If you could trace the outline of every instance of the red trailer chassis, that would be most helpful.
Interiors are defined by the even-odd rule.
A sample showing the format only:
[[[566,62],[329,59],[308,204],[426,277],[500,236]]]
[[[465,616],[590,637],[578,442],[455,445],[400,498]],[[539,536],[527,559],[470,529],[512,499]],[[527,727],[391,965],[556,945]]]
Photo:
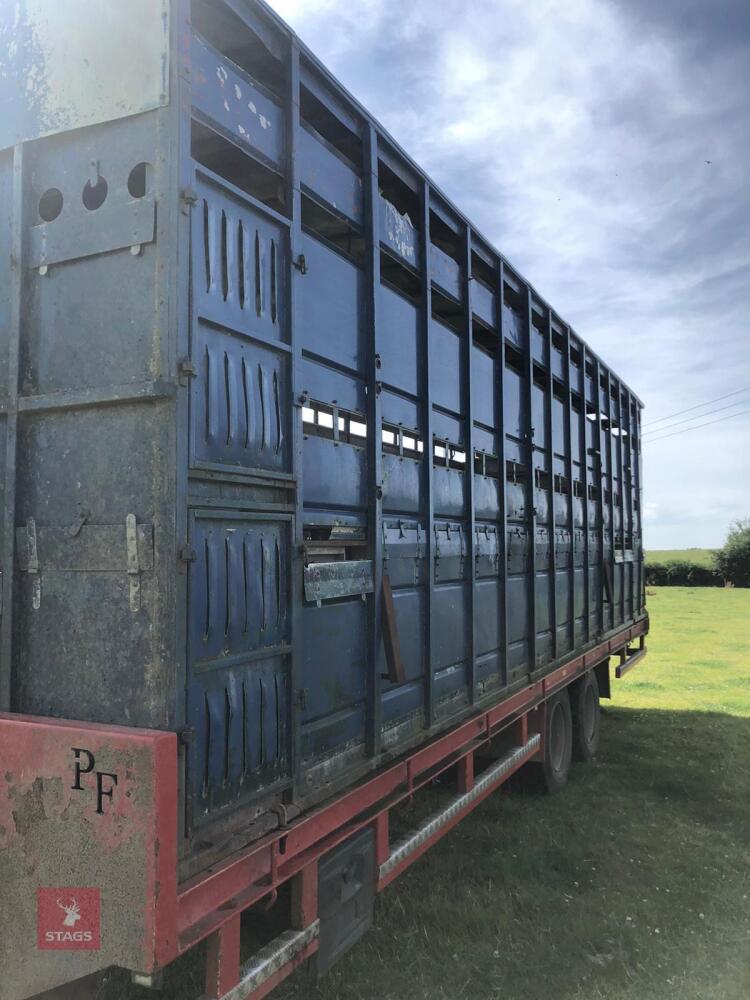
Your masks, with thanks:
[[[382,890],[525,763],[544,758],[545,702],[558,691],[619,654],[616,677],[624,675],[644,654],[648,620],[644,618],[496,705],[484,710],[320,807],[178,885],[178,747],[176,734],[0,714],[0,904],[6,928],[0,942],[0,1000],[19,1000],[114,965],[131,970],[136,983],[156,986],[161,969],[206,939],[206,996],[218,1000],[259,1000],[319,949],[318,861],[366,827],[375,831],[375,890]],[[389,833],[389,812],[450,768],[456,768],[458,787],[455,797],[411,834],[392,845]],[[240,955],[241,913],[258,903],[272,903],[284,884],[291,884],[291,917],[288,929],[243,964]],[[475,756],[503,734],[503,752],[475,776]]]

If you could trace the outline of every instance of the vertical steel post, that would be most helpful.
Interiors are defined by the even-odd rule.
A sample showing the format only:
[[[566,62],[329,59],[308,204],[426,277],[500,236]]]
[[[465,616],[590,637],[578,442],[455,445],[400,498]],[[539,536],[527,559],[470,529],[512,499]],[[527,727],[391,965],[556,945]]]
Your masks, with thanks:
[[[554,381],[552,366],[553,351],[552,336],[552,319],[551,310],[547,307],[545,327],[545,346],[547,358],[547,374],[545,390],[545,435],[546,439],[545,460],[548,470],[549,499],[548,508],[549,563],[548,576],[550,590],[549,599],[549,606],[551,633],[551,659],[556,660],[558,656],[556,575],[556,522],[555,507],[554,472],[553,415]]]
[[[366,744],[367,752],[373,756],[379,754],[381,742],[381,681],[378,666],[378,655],[382,632],[382,587],[383,565],[382,508],[382,420],[380,392],[377,311],[380,286],[380,240],[378,232],[378,136],[373,124],[368,123],[365,130],[364,153],[364,211],[366,254],[366,320],[369,337],[367,392],[367,452],[369,487],[368,492],[368,540],[373,566],[373,591],[368,598],[368,647]]]
[[[613,629],[615,620],[615,574],[616,568],[615,563],[614,510],[614,467],[612,421],[612,381],[611,372],[607,370],[606,380],[607,420],[606,444],[607,448],[607,483],[609,494],[609,503],[610,547],[607,556],[612,586],[612,590],[610,602],[609,629]]]
[[[527,591],[529,634],[529,673],[533,673],[537,666],[536,657],[537,635],[536,610],[536,535],[537,525],[535,499],[536,493],[534,462],[534,447],[533,404],[533,307],[531,290],[526,286],[526,384],[527,406],[526,434],[527,446],[527,513],[529,537],[528,553],[529,565],[527,572]]]
[[[191,318],[191,271],[193,227],[197,222],[193,199],[186,200],[181,196],[195,188],[195,163],[192,157],[192,85],[188,65],[191,35],[189,22],[190,6],[188,0],[181,0],[175,7],[175,15],[171,28],[172,44],[179,57],[172,69],[173,97],[168,113],[173,131],[159,130],[169,149],[168,169],[170,196],[166,211],[170,216],[178,237],[173,246],[165,245],[159,252],[170,259],[172,271],[172,286],[169,296],[176,320],[173,324],[172,365],[181,357],[191,358],[193,332]],[[175,688],[177,695],[167,723],[178,732],[187,726],[188,658],[188,569],[176,574],[175,591],[177,615],[175,625]],[[190,435],[177,433],[176,438],[175,473],[176,477],[175,535],[178,543],[189,538]],[[178,802],[185,804],[178,812],[178,836],[182,839],[188,835],[193,816],[193,802],[189,792],[190,742],[178,741]],[[187,385],[176,388],[176,427],[189,427],[191,386]]]
[[[426,543],[425,552],[426,566],[425,615],[425,718],[427,727],[431,729],[434,719],[432,635],[433,631],[434,585],[435,568],[434,563],[434,475],[433,471],[434,455],[430,337],[431,315],[430,197],[430,186],[424,180],[421,185],[422,197],[420,227],[420,252],[422,264],[422,318],[421,341],[421,392],[423,403],[424,446],[423,455],[424,477],[424,489],[426,501]]]
[[[631,618],[635,615],[638,606],[635,593],[636,579],[636,567],[633,554],[634,547],[633,542],[633,492],[634,476],[632,443],[633,439],[632,430],[632,415],[633,401],[631,391],[626,387],[626,423],[627,463],[626,472],[628,477],[626,498],[624,502],[624,510],[627,514],[627,534],[623,532],[623,546],[625,551],[630,553],[631,559],[629,573],[629,586]],[[628,536],[630,540],[629,548],[627,544]]]
[[[290,689],[292,693],[290,709],[291,765],[295,794],[299,786],[301,757],[301,682],[302,668],[300,652],[302,632],[302,589],[304,550],[303,461],[303,438],[301,384],[301,341],[297,331],[297,296],[298,282],[306,279],[295,267],[289,267],[289,334],[292,351],[292,397],[294,401],[292,434],[293,468],[296,489],[295,497],[294,542],[292,562],[293,572],[291,679]],[[289,243],[290,261],[297,260],[302,248],[301,209],[301,194],[297,153],[300,124],[300,54],[298,42],[293,38],[290,44],[286,98],[288,110],[287,123],[287,158],[286,195],[290,218]]]
[[[617,398],[618,430],[617,444],[619,481],[619,498],[621,555],[620,570],[620,621],[625,622],[625,588],[626,574],[625,551],[625,492],[624,469],[624,445],[623,430],[624,426],[623,413],[623,389],[621,381],[617,379]]]
[[[504,404],[505,370],[504,305],[504,262],[501,258],[499,266],[498,316],[497,325],[499,342],[496,362],[498,402],[497,428],[498,446],[498,473],[499,481],[498,490],[500,506],[500,519],[498,544],[500,585],[499,592],[499,610],[502,632],[501,639],[502,671],[501,684],[506,685],[508,681],[509,660],[507,580],[508,572],[507,545],[507,494],[505,408]]]
[[[604,415],[602,409],[601,366],[598,356],[595,360],[595,410],[597,422],[597,485],[598,493],[599,541],[600,545],[599,558],[600,577],[599,590],[599,630],[600,634],[605,631],[604,610],[605,583],[604,519],[604,496],[605,484],[604,480],[603,439],[604,430],[602,425]]]
[[[467,555],[469,570],[468,586],[469,590],[467,639],[468,637],[468,678],[469,700],[472,705],[476,698],[476,564],[475,556],[476,536],[475,520],[474,437],[472,386],[473,339],[472,288],[472,229],[467,225],[464,236],[463,253],[463,285],[465,308],[464,343],[463,404],[465,408],[465,491],[465,501],[467,544]]]
[[[13,149],[10,266],[11,273],[10,292],[11,296],[6,395],[7,408],[5,422],[6,447],[5,492],[2,545],[0,552],[0,569],[2,573],[0,597],[0,710],[9,711],[12,706],[12,635],[13,587],[15,563],[15,533],[17,482],[19,356],[21,336],[25,263],[25,204],[24,195],[25,165],[25,147],[20,143]]]
[[[642,412],[641,407],[636,405],[636,435],[635,464],[637,475],[636,487],[638,500],[638,532],[639,536],[638,555],[638,562],[639,610],[643,611],[645,607],[645,573],[643,549],[643,480],[641,433],[641,418]]]
[[[575,571],[577,548],[575,536],[573,455],[572,450],[573,435],[572,426],[574,409],[572,405],[570,328],[565,325],[563,352],[565,405],[565,432],[564,439],[566,476],[568,485],[567,502],[567,527],[569,536],[568,567],[568,582],[570,605],[569,623],[570,649],[575,647],[576,599],[575,586]]]
[[[589,459],[588,445],[586,374],[586,352],[584,344],[580,342],[580,349],[579,392],[580,397],[579,432],[581,467],[580,475],[583,486],[584,553],[584,601],[585,635],[587,643],[591,640],[590,610],[590,553],[589,520],[589,487],[590,483],[588,463]]]

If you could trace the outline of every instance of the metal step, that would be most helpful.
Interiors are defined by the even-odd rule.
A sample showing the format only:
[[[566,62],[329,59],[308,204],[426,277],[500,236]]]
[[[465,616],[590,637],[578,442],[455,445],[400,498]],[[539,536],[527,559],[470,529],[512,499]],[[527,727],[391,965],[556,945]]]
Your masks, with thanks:
[[[471,790],[452,799],[448,805],[428,818],[422,826],[407,835],[397,843],[387,860],[380,866],[378,879],[382,880],[428,840],[492,786],[500,783],[502,779],[537,751],[541,743],[540,735],[532,735],[524,746],[514,748],[501,758],[478,778]]]
[[[644,647],[628,655],[625,660],[616,666],[615,675],[617,679],[621,678],[641,660],[647,654],[647,648],[644,644]]]
[[[237,985],[225,994],[220,1000],[244,1000],[263,985],[273,976],[303,952],[319,935],[319,920],[315,920],[312,924],[300,931],[289,930],[281,934],[262,949],[255,953],[240,969],[240,979]]]

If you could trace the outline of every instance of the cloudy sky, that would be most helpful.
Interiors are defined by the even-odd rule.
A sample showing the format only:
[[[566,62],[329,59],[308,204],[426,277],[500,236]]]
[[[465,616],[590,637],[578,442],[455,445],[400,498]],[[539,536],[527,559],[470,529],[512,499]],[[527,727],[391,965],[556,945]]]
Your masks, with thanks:
[[[750,353],[750,2],[744,0],[416,0],[270,0],[298,34],[486,235],[643,399],[645,472],[646,544],[649,549],[720,545],[731,520],[750,516],[750,411]],[[736,391],[746,390],[670,420],[660,419]],[[712,426],[665,436],[713,420]]]

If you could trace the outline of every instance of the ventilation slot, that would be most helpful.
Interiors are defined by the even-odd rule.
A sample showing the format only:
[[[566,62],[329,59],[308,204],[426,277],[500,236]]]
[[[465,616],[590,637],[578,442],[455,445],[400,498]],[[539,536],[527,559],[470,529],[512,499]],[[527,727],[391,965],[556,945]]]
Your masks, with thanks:
[[[243,356],[242,363],[242,376],[243,396],[245,415],[245,448],[248,448],[251,440],[251,411],[252,389],[251,379],[246,362]]]
[[[278,374],[274,369],[273,378],[273,384],[276,424],[276,454],[280,454],[283,438],[282,425],[281,406]]]
[[[300,115],[303,122],[314,134],[339,155],[343,156],[354,169],[359,169],[363,158],[361,139],[344,125],[313,92],[303,85],[300,88]]]
[[[212,211],[209,207],[208,203],[205,199],[203,202],[203,222],[204,244],[204,260],[206,287],[206,293],[209,294],[212,290],[213,264],[212,227]]]
[[[224,755],[223,782],[226,787],[229,779],[230,761],[230,748],[231,732],[232,710],[228,691],[225,687],[224,694]]]
[[[231,598],[230,557],[229,538],[224,538],[224,557],[225,561],[224,572],[225,598],[225,613],[224,634],[225,638],[229,636],[231,628]]]
[[[308,233],[344,255],[358,266],[362,266],[364,259],[364,241],[361,232],[345,219],[324,208],[308,195],[302,195],[302,227]]]
[[[265,744],[266,720],[266,710],[267,712],[265,687],[262,679],[259,679],[259,734],[260,766],[263,767],[266,762],[266,748]]]
[[[243,575],[244,614],[243,621],[243,634],[247,635],[249,624],[249,577],[248,554],[248,540],[247,536],[243,538],[242,551]]]
[[[242,709],[242,775],[244,779],[248,772],[248,717],[247,702],[246,683],[243,678],[241,687]]]
[[[261,603],[262,607],[261,618],[261,624],[260,629],[262,633],[266,631],[267,623],[267,600],[266,596],[267,580],[267,555],[265,539],[261,536]]]
[[[273,27],[255,11],[252,18],[258,22],[253,27],[232,11],[228,5],[218,0],[191,0],[191,20],[193,27],[218,51],[233,62],[271,94],[280,99],[284,98],[285,74],[281,59],[280,45],[273,43]]]
[[[212,130],[203,124],[193,121],[192,126],[192,141],[191,152],[195,161],[258,201],[283,214],[287,213],[283,179],[281,175],[248,155],[247,151]]]
[[[204,763],[203,792],[203,796],[206,797],[209,789],[210,759],[210,753],[212,737],[211,714],[208,694],[204,693],[205,732]]]
[[[273,323],[276,324],[277,318],[277,248],[275,240],[271,240],[271,257],[270,262],[271,266],[270,283],[271,307],[271,318]]]
[[[246,261],[245,258],[245,228],[242,220],[238,220],[238,238],[237,242],[238,262],[238,291],[240,308],[244,310],[246,293],[245,274]]]
[[[208,536],[204,541],[205,580],[205,612],[204,635],[204,640],[208,641],[210,637],[211,609],[211,564],[210,566],[211,551]]]
[[[224,365],[225,399],[227,425],[226,444],[228,445],[232,443],[234,437],[233,430],[233,419],[235,408],[232,404],[232,385],[233,381],[231,377],[230,364],[231,364],[229,355],[225,350],[224,355]]]
[[[222,210],[221,217],[221,253],[222,275],[222,293],[224,301],[227,301],[231,291],[230,270],[231,262],[228,241],[228,221],[225,211]]]
[[[485,452],[475,451],[474,460],[474,468],[475,474],[495,479],[499,479],[500,462],[497,456]]]
[[[281,555],[278,537],[274,539],[275,556],[275,560],[274,564],[275,570],[276,600],[276,628],[279,629],[281,618]]]
[[[263,310],[262,291],[262,273],[261,250],[261,236],[256,228],[255,239],[255,254],[254,258],[255,270],[255,306],[258,317],[262,315]]]

